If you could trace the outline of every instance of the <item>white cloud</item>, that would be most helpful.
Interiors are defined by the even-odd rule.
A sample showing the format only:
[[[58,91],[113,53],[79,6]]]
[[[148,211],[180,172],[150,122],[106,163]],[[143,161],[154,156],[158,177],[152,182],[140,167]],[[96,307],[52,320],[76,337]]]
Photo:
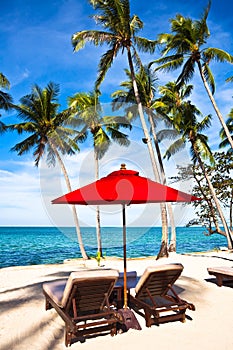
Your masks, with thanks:
[[[1,199],[0,203],[1,219],[1,225],[41,225],[49,223],[48,218],[44,211],[40,198],[40,190],[38,184],[38,177],[31,166],[27,166],[27,172],[23,165],[19,163],[19,170],[16,172],[6,171],[0,170],[0,185]]]

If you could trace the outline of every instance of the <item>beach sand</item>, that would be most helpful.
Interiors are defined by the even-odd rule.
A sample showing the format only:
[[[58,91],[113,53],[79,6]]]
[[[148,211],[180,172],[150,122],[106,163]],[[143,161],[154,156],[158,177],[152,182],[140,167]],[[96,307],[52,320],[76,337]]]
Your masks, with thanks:
[[[146,328],[144,319],[136,315],[142,327],[141,331],[131,329],[127,332],[113,337],[106,335],[87,339],[85,343],[78,342],[71,345],[71,349],[96,350],[140,350],[162,349],[185,350],[210,349],[233,350],[233,344],[232,330],[233,326],[233,282],[220,287],[216,286],[216,279],[208,274],[207,267],[222,266],[233,266],[233,252],[211,252],[185,255],[171,254],[168,258],[164,258],[157,261],[153,258],[127,260],[127,271],[137,270],[139,277],[147,266],[154,266],[160,264],[178,262],[183,264],[184,270],[176,285],[181,288],[180,297],[196,305],[196,311],[186,310],[187,319],[185,323],[175,322],[162,324],[158,327],[154,325],[150,328]],[[68,276],[71,271],[87,268],[98,268],[96,261],[71,260],[62,264],[29,266],[25,267],[12,267],[0,269],[0,350],[55,350],[66,349],[64,342],[64,323],[53,309],[45,311],[44,298],[42,291],[42,282]],[[114,268],[123,271],[123,260],[107,258],[101,261],[101,268]]]

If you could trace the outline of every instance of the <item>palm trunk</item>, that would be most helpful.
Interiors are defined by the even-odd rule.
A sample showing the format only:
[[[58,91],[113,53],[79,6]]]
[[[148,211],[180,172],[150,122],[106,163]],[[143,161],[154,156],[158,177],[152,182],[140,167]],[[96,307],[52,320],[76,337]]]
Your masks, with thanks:
[[[229,142],[233,150],[233,140],[231,136],[228,128],[217,105],[209,87],[204,75],[202,69],[200,61],[198,61],[198,66],[201,77],[202,80],[209,97],[212,104],[225,132]]]
[[[231,193],[230,208],[230,228],[232,231],[233,227],[233,187]]]
[[[205,167],[201,159],[198,151],[196,148],[195,143],[194,141],[190,139],[191,142],[196,156],[200,166],[202,170],[209,187],[218,212],[220,216],[223,226],[225,230],[226,235],[228,244],[228,249],[233,249],[233,239],[232,239],[230,231],[228,227],[224,216],[220,205],[219,204],[218,199],[217,197],[213,186],[206,171]]]
[[[130,47],[127,46],[128,57],[128,61],[130,69],[133,87],[136,101],[138,108],[139,115],[144,134],[147,141],[147,145],[150,157],[155,178],[160,183],[160,177],[158,171],[151,140],[150,136],[145,119],[141,102],[136,81],[135,76],[134,68],[132,59]],[[161,202],[160,206],[161,210],[162,232],[162,240],[160,250],[157,256],[157,259],[164,257],[168,257],[168,229],[166,204]]]
[[[97,206],[96,209],[96,227],[97,245],[97,252],[101,258],[103,256],[102,253],[102,249],[101,232],[100,217],[100,213],[99,206]],[[95,177],[97,181],[99,178],[99,168],[98,153],[96,149],[94,148],[95,169]]]
[[[79,222],[77,213],[75,205],[71,205],[73,217],[76,229],[77,236],[81,254],[83,259],[87,260],[89,258],[85,250],[82,238]],[[54,152],[55,153],[61,167],[66,183],[68,191],[70,192],[72,191],[69,179],[68,174],[66,170],[65,166],[61,158],[59,153],[56,148],[50,140],[49,143]]]
[[[161,154],[157,137],[156,133],[154,120],[152,116],[150,110],[148,114],[149,117],[149,121],[151,126],[152,134],[154,139],[154,143],[157,155],[160,168],[161,180],[163,185],[167,185],[166,177],[164,168]],[[171,203],[167,202],[167,208],[170,220],[171,230],[171,237],[169,247],[169,252],[176,252],[176,230],[173,212]]]

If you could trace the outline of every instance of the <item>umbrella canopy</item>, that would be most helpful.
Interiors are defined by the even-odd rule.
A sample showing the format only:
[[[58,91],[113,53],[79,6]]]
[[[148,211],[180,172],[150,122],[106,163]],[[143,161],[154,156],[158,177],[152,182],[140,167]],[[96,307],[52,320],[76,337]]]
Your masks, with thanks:
[[[125,206],[132,204],[171,202],[190,202],[195,200],[199,200],[199,198],[156,182],[144,177],[139,176],[139,172],[132,170],[127,170],[123,163],[120,170],[112,172],[109,175],[60,197],[53,200],[52,204],[68,204],[91,205],[97,205],[122,204],[123,223],[123,239],[124,261],[124,308],[127,308],[127,283],[126,260],[126,223]]]
[[[126,204],[124,205],[149,203],[174,202],[190,202],[199,199],[191,195],[156,182],[144,177],[139,176],[139,172],[125,169],[123,165],[121,170],[112,172],[107,176],[100,179],[79,189],[73,191],[52,201],[53,204],[69,204],[92,205]]]

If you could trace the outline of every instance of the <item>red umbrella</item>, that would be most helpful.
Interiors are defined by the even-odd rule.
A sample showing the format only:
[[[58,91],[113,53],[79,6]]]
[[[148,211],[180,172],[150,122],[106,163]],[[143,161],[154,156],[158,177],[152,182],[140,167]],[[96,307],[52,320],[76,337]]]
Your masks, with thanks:
[[[152,203],[169,202],[190,202],[195,200],[199,200],[199,198],[153,181],[147,178],[139,176],[139,172],[131,170],[126,170],[125,166],[123,163],[119,171],[115,171],[97,181],[82,187],[52,201],[53,204],[69,204],[92,205],[98,205],[121,204],[123,211],[123,238],[124,260],[124,308],[127,308],[127,285],[126,262],[126,227],[125,206],[132,204]]]

